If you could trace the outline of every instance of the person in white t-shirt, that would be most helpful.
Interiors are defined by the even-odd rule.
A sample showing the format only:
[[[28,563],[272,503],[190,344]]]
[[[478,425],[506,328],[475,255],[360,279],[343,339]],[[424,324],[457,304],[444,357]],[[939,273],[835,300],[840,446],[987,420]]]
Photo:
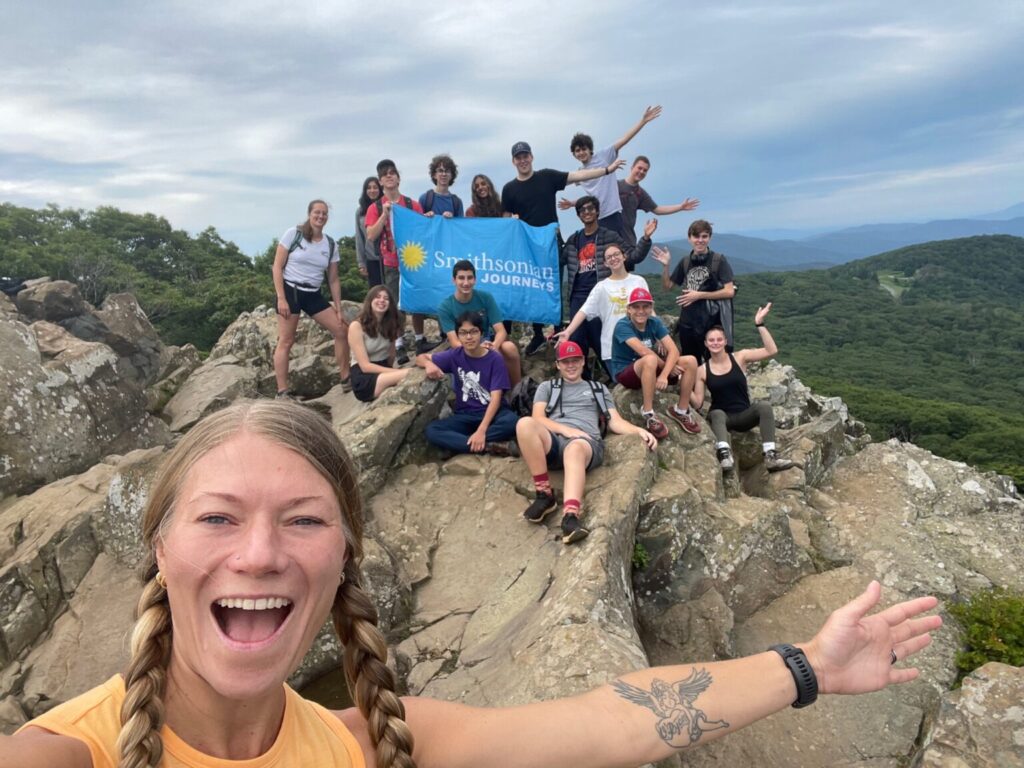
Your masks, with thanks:
[[[586,134],[578,132],[573,136],[570,145],[570,151],[581,164],[581,170],[607,167],[618,158],[618,153],[645,125],[658,117],[662,110],[661,106],[648,106],[640,120],[621,137],[610,146],[595,152],[593,138]],[[619,196],[617,179],[612,173],[597,178],[576,182],[582,185],[587,194],[597,197],[602,218],[598,222],[599,226],[617,231],[625,240],[628,236],[622,213],[622,204]],[[574,206],[574,202],[564,198],[559,203],[559,209],[566,210]]]
[[[334,341],[334,349],[343,388],[350,389],[350,362],[347,335],[348,323],[342,311],[339,272],[339,257],[337,243],[323,231],[328,219],[328,203],[318,199],[308,203],[307,220],[285,231],[277,246],[272,271],[277,300],[278,339],[273,358],[278,397],[291,397],[288,385],[289,358],[300,316],[303,311],[330,333]],[[328,302],[320,292],[325,273],[333,302]]]
[[[648,283],[643,277],[627,272],[625,264],[625,257],[619,245],[610,244],[604,250],[604,264],[611,269],[611,274],[608,278],[598,281],[581,308],[575,315],[568,326],[552,339],[556,343],[567,340],[587,320],[599,319],[601,323],[600,340],[600,357],[605,369],[609,369],[614,328],[619,319],[625,316],[629,296],[632,290],[639,287],[649,291]]]

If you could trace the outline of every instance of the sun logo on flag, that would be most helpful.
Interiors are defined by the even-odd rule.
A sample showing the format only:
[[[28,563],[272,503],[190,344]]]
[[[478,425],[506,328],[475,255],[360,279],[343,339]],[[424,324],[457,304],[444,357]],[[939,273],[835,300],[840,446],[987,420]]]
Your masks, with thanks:
[[[400,259],[406,268],[413,270],[417,270],[425,264],[426,258],[426,253],[422,244],[417,242],[406,242],[401,247],[399,254]]]

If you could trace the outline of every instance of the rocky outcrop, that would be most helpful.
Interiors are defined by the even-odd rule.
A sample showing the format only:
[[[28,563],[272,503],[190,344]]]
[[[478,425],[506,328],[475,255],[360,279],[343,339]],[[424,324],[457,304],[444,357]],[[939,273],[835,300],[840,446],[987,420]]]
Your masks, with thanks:
[[[878,577],[889,602],[928,592],[957,600],[991,584],[1024,590],[1022,504],[1010,483],[901,443],[872,444],[840,400],[815,397],[787,367],[771,363],[751,374],[751,394],[771,400],[779,426],[778,444],[798,466],[772,475],[764,469],[758,432],[732,436],[738,469],[724,478],[715,459],[710,429],[689,436],[675,426],[653,454],[631,436],[610,436],[605,465],[589,475],[584,503],[590,538],[569,548],[560,543],[556,524],[530,526],[521,516],[533,493],[523,461],[477,456],[443,457],[422,440],[424,424],[446,411],[447,387],[415,371],[373,404],[363,404],[337,386],[331,337],[304,320],[293,354],[292,387],[330,421],[356,462],[368,517],[364,582],[378,604],[403,683],[410,692],[486,705],[509,705],[580,692],[644,664],[730,658],[762,650],[774,642],[807,640],[832,610]],[[119,669],[137,586],[104,595],[104,585],[128,583],[139,559],[137,524],[160,448],[117,456],[0,507],[0,728],[8,729]],[[811,709],[786,712],[686,755],[686,765],[872,766],[1009,765],[1020,760],[1018,671],[992,664],[969,677],[962,692],[949,694],[959,633],[951,624],[919,658],[921,677],[912,684],[861,697],[824,697]],[[203,363],[193,349],[161,349],[147,397],[178,432],[239,397],[271,393],[276,320],[269,309],[241,315]],[[55,307],[65,306],[34,285],[33,307],[50,307],[31,326],[0,311],[0,334],[14,341],[11,365],[81,371],[90,354],[114,371],[121,356],[112,347],[75,337]],[[302,687],[338,668],[340,648],[326,629],[291,682]],[[639,422],[639,393],[615,392],[619,412]],[[536,379],[547,377],[551,363],[541,355],[525,361]],[[90,664],[78,663],[78,646],[88,636]],[[657,400],[661,412],[675,400],[668,392]]]
[[[108,345],[81,340],[50,321],[38,321],[29,326],[16,317],[0,316],[0,387],[0,496],[20,493],[63,476],[86,469],[108,454],[166,442],[168,436],[163,424],[146,413],[142,390],[123,377],[119,370],[119,357]]]
[[[978,669],[963,680],[961,689],[943,694],[939,710],[926,734],[920,760],[915,763],[916,768],[958,768],[965,765],[974,768],[1001,768],[1024,765],[1024,669],[996,663],[990,663]]]

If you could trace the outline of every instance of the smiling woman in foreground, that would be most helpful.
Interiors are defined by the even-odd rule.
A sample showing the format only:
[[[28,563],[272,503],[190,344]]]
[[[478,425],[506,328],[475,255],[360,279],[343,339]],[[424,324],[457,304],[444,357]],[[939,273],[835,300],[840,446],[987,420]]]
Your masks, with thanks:
[[[132,658],[125,673],[31,721],[14,736],[0,737],[0,766],[151,767],[249,766],[445,766],[632,766],[661,759],[684,747],[712,740],[793,704],[810,704],[817,693],[860,693],[915,679],[918,670],[893,666],[927,645],[941,618],[919,615],[937,605],[934,597],[918,597],[867,617],[881,596],[878,583],[832,614],[813,640],[735,660],[639,670],[581,696],[504,709],[482,709],[436,700],[396,697],[384,639],[376,627],[376,611],[361,586],[362,514],[351,463],[329,425],[313,412],[291,402],[244,402],[210,416],[188,433],[168,456],[152,488],[143,521],[143,537],[149,557],[131,645]],[[344,647],[344,668],[358,709],[331,712],[300,697],[283,683],[300,663],[329,613]]]

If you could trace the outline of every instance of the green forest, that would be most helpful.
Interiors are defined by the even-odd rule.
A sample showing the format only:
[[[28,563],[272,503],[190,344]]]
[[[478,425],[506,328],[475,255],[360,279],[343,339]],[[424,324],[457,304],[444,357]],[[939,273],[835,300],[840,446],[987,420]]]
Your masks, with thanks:
[[[773,301],[769,323],[780,348],[779,361],[795,366],[801,379],[820,394],[841,396],[877,439],[906,439],[941,455],[1010,475],[1024,487],[1024,277],[1024,239],[1007,236],[985,236],[913,246],[820,271],[763,273],[739,276],[735,306],[738,347],[757,344],[752,320],[757,305]],[[48,207],[39,211],[0,204],[0,277],[30,278],[44,276],[76,282],[87,300],[98,306],[108,293],[133,292],[167,344],[192,343],[207,352],[238,314],[274,299],[270,273],[275,241],[253,260],[211,227],[194,236],[173,228],[162,216],[129,214],[108,206],[89,211]],[[358,301],[365,295],[365,282],[356,269],[352,238],[340,238],[343,297]],[[663,291],[657,278],[649,280],[662,314],[673,315],[675,291]]]
[[[801,379],[819,394],[842,396],[855,417],[865,422],[875,440],[893,437],[913,442],[938,454],[1013,476],[1019,487],[1024,483],[1024,239],[1008,236],[983,236],[911,246],[821,271],[763,273],[737,276],[735,306],[737,347],[757,345],[753,317],[757,307],[770,300],[774,307],[767,321],[780,348],[779,360],[796,368]],[[677,291],[663,291],[659,279],[648,276],[659,307],[668,315]]]

